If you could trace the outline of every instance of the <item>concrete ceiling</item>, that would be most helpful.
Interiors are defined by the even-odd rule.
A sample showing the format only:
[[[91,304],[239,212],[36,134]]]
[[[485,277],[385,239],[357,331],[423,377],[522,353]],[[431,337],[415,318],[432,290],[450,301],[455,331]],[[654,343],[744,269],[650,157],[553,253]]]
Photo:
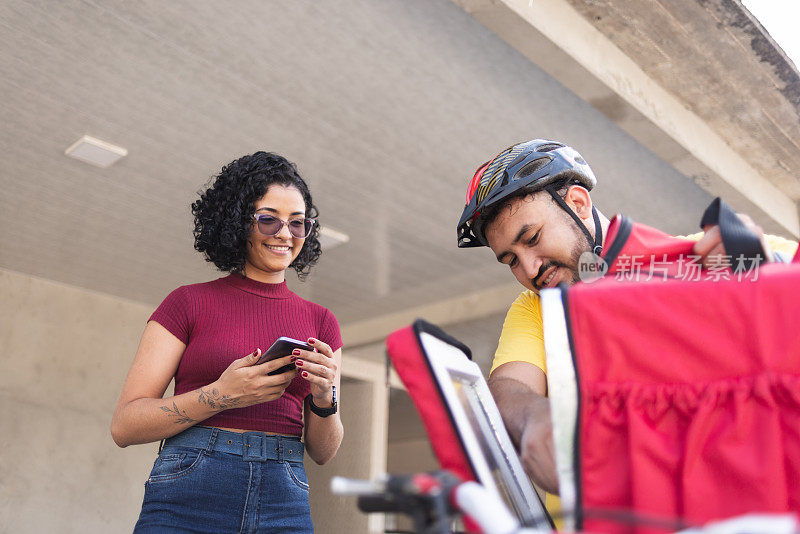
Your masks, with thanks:
[[[0,267],[154,305],[176,286],[217,276],[192,248],[190,204],[203,184],[226,162],[261,148],[287,155],[309,181],[324,224],[350,235],[349,243],[326,252],[307,283],[289,282],[298,293],[333,309],[346,329],[363,342],[373,341],[386,328],[371,322],[385,316],[404,317],[419,309],[435,310],[442,322],[499,313],[509,301],[511,277],[486,250],[460,250],[455,247],[455,225],[463,206],[466,183],[477,165],[511,143],[534,137],[558,138],[578,147],[600,178],[595,201],[608,215],[620,211],[674,233],[692,232],[714,189],[684,169],[677,160],[644,139],[606,103],[588,98],[552,71],[552,65],[531,62],[529,51],[492,29],[463,2],[435,0],[236,2],[201,1],[143,2],[72,0],[62,2],[0,1],[0,185]],[[800,152],[792,142],[797,126],[797,108],[773,99],[780,77],[767,96],[744,93],[729,101],[703,92],[701,85],[668,84],[675,61],[657,61],[638,40],[639,23],[623,24],[627,11],[641,13],[639,2],[571,2],[573,11],[595,21],[598,28],[644,66],[696,114],[707,119],[730,148],[795,203]],[[63,150],[85,133],[128,148],[130,155],[106,170],[64,157]],[[712,46],[710,29],[683,19],[671,29],[695,55]],[[692,55],[690,68],[708,70],[722,96],[743,83],[727,66],[710,72],[712,61],[697,65]],[[766,228],[786,232],[787,226],[753,204],[744,204]],[[745,74],[753,74],[753,52],[741,48],[730,60],[748,65]],[[470,299],[476,292],[497,289],[494,300]],[[772,154],[755,162],[747,156],[749,149]],[[767,115],[774,124],[746,122]]]
[[[800,78],[794,65],[755,18],[738,1],[724,0],[689,1],[593,0],[570,0],[570,4],[659,84],[685,104],[688,109],[700,117],[755,169],[795,202],[800,200],[800,121]],[[597,108],[603,109],[603,102],[593,102]],[[606,113],[612,115],[617,111],[610,107]]]

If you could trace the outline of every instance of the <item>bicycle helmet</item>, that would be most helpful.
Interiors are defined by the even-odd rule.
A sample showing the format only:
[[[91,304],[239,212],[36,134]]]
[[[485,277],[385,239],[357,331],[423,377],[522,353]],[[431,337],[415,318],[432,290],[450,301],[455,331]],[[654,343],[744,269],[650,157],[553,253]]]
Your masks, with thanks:
[[[488,246],[484,232],[487,216],[493,208],[511,197],[543,190],[547,190],[559,206],[569,214],[586,235],[595,254],[600,254],[602,238],[597,210],[593,207],[596,238],[592,236],[586,227],[558,194],[556,189],[566,183],[578,184],[591,191],[597,181],[590,167],[577,151],[571,147],[554,141],[536,139],[511,146],[478,168],[468,187],[465,207],[457,228],[458,248]]]

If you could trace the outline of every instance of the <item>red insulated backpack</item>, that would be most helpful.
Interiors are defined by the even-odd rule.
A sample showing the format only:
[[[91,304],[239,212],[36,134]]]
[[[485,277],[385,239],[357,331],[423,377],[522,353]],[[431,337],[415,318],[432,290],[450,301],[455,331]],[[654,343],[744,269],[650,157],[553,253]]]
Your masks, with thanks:
[[[718,221],[735,269],[699,270],[691,260],[692,243],[617,216],[611,222],[606,241],[607,274],[594,282],[560,288],[577,383],[578,399],[574,468],[576,476],[576,529],[592,532],[667,532],[749,512],[800,512],[800,250],[791,264],[759,263],[756,238],[731,222],[734,213],[717,199],[705,216],[705,223]]]
[[[498,502],[503,497],[522,525],[550,529],[552,521],[527,477],[508,437],[502,427],[502,419],[493,402],[488,387],[478,366],[469,361],[471,354],[467,347],[435,326],[422,320],[417,320],[411,326],[395,331],[386,340],[387,353],[418,411],[426,430],[432,447],[441,467],[455,474],[463,481],[475,481],[496,486]],[[443,353],[424,342],[423,338],[433,338],[457,350]],[[463,518],[467,532],[481,532],[477,525],[466,513]],[[448,398],[460,406],[469,405],[474,411],[453,411],[453,406],[448,407]],[[443,367],[446,361],[452,367]]]
[[[470,349],[431,324],[418,319],[414,324],[393,332],[386,340],[387,354],[402,381],[406,387],[425,427],[432,447],[441,467],[454,473],[465,481],[478,480],[463,448],[454,423],[446,408],[445,403],[424,355],[419,337],[422,331],[428,331],[462,348],[465,354],[471,357]]]

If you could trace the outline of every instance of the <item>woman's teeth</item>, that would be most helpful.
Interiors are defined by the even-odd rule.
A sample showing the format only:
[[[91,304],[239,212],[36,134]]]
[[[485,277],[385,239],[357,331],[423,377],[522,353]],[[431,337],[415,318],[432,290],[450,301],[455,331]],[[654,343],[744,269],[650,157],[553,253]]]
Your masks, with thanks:
[[[288,246],[276,246],[266,245],[269,249],[277,251],[284,252],[288,251],[291,248]]]

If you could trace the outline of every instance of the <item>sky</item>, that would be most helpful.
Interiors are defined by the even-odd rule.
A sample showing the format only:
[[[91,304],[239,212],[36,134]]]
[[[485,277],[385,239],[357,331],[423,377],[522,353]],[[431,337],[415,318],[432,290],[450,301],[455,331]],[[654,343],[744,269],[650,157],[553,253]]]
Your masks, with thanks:
[[[796,0],[742,0],[745,7],[758,19],[768,32],[794,63],[796,67],[800,67],[800,36],[797,25],[800,20],[800,1]]]

